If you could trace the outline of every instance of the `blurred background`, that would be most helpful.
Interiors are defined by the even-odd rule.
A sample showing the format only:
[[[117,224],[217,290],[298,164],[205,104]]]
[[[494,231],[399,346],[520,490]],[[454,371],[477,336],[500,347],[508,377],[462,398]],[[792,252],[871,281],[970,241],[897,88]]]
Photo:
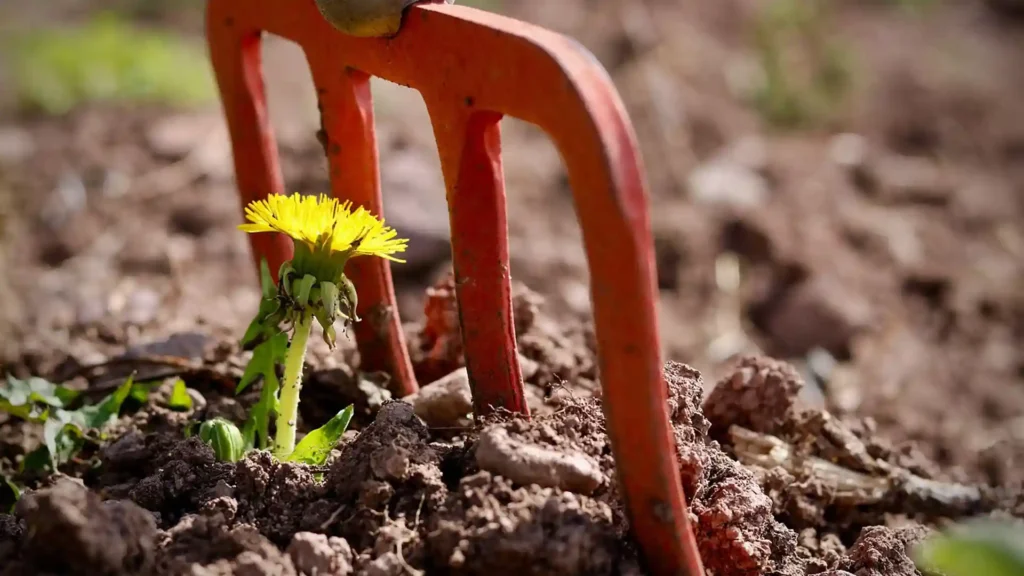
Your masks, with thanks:
[[[626,103],[639,138],[649,183],[656,243],[663,345],[666,357],[695,365],[711,384],[736,355],[761,352],[794,362],[810,384],[807,397],[839,414],[863,416],[893,440],[917,440],[929,456],[978,480],[1004,484],[1024,479],[1024,55],[1024,8],[1019,0],[476,0],[471,4],[574,36],[606,66]],[[201,0],[50,0],[0,3],[0,362],[6,370],[44,374],[63,362],[89,363],[131,345],[185,330],[241,334],[258,299],[234,185],[230,152],[205,50]],[[543,295],[547,315],[586,321],[590,306],[585,262],[564,169],[547,136],[530,126],[509,118],[503,126],[514,278]],[[421,318],[425,288],[447,272],[449,247],[444,189],[425,107],[415,91],[381,81],[374,84],[387,221],[412,240],[408,264],[394,266],[405,321]],[[266,82],[288,191],[327,191],[314,90],[297,46],[272,36],[264,42]]]

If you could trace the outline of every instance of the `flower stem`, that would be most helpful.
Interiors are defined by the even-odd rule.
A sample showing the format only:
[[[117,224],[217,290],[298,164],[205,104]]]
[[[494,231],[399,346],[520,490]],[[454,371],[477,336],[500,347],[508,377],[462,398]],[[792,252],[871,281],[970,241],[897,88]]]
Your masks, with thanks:
[[[297,412],[301,387],[302,371],[309,336],[312,324],[312,315],[306,310],[295,324],[294,331],[285,360],[284,375],[280,397],[279,409],[276,424],[276,436],[274,448],[274,453],[279,457],[286,457],[294,451],[296,434]]]

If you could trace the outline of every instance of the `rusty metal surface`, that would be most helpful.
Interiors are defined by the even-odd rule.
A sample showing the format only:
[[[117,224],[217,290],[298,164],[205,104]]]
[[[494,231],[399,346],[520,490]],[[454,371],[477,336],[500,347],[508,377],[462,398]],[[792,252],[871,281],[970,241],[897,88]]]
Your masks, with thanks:
[[[633,131],[622,103],[604,70],[587,51],[570,39],[524,23],[470,8],[444,5],[415,5],[407,12],[401,33],[392,39],[356,38],[339,33],[321,18],[312,0],[210,0],[207,25],[212,57],[231,134],[242,204],[282,190],[275,143],[267,121],[259,52],[259,34],[264,30],[294,41],[304,49],[320,98],[333,194],[384,215],[368,74],[419,90],[429,111],[447,188],[458,299],[469,373],[478,414],[499,406],[526,413],[512,321],[504,188],[498,122],[506,114],[538,125],[552,138],[567,165],[589,264],[604,406],[618,473],[633,530],[651,570],[658,574],[703,574],[682,494],[667,408],[667,391],[662,376],[655,303],[655,269],[644,178]],[[359,322],[356,337],[365,366],[390,371],[400,395],[417,388],[400,327],[389,269],[381,259],[353,260],[352,276],[360,295],[359,314],[367,317],[372,310],[392,310],[376,323]],[[290,255],[290,242],[278,235],[252,235],[253,255],[266,255],[273,269]]]

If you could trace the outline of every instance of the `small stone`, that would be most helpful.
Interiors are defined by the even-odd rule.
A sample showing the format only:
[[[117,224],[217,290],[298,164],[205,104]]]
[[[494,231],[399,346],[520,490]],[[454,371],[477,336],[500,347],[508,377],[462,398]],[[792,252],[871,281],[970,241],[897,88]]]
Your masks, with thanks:
[[[47,226],[53,229],[60,229],[74,216],[85,208],[87,201],[87,191],[84,183],[80,175],[74,172],[63,172],[60,177],[56,187],[46,200],[41,213],[43,221]]]
[[[470,424],[466,416],[473,411],[472,391],[470,387],[468,373],[466,368],[461,368],[444,377],[423,387],[417,392],[404,399],[413,406],[415,413],[430,427],[447,427],[464,426]]]
[[[179,160],[187,157],[193,168],[203,175],[220,180],[230,177],[233,169],[229,139],[226,125],[220,114],[193,114],[168,117],[155,123],[149,130],[146,136],[151,149],[158,155],[175,160]]]
[[[0,127],[0,163],[5,163],[14,164],[25,160],[35,152],[35,143],[31,133],[23,129],[12,126]]]
[[[590,288],[587,284],[577,281],[564,280],[559,282],[558,291],[567,307],[575,314],[585,314],[590,312],[592,308]]]
[[[760,206],[766,201],[769,193],[768,186],[764,178],[755,171],[737,162],[724,159],[715,159],[699,167],[691,173],[688,182],[691,197],[698,203],[707,204],[721,204],[744,208]]]
[[[127,241],[117,257],[122,272],[129,275],[142,274],[150,274],[169,275],[173,268],[166,248],[167,238],[166,233],[161,231],[155,233],[143,241]]]
[[[536,375],[540,369],[540,364],[534,360],[526,357],[518,353],[518,357],[521,371],[521,375],[524,381],[528,381]]]
[[[146,325],[155,319],[161,304],[162,297],[152,289],[144,288],[139,288],[132,292],[128,298],[124,310],[124,317],[127,322],[138,325]]]
[[[543,447],[512,438],[506,429],[496,426],[482,432],[475,448],[475,459],[480,468],[504,477],[517,484],[524,485],[536,484],[543,487],[554,487],[583,494],[590,494],[606,481],[598,465],[584,454],[570,450]]]
[[[769,161],[768,145],[764,138],[756,135],[748,135],[738,140],[728,147],[721,157],[729,160],[744,168],[760,173],[768,169]]]
[[[855,170],[864,166],[868,158],[868,146],[866,138],[858,134],[850,133],[844,133],[836,136],[832,139],[829,145],[829,155],[831,160],[843,169],[851,170]]]
[[[1003,175],[972,174],[956,192],[952,201],[956,214],[970,225],[978,227],[992,226],[1001,220],[1014,217],[1019,197],[1011,179]]]
[[[953,195],[954,187],[948,175],[933,160],[921,157],[899,156],[892,156],[879,159],[876,170],[878,181],[880,199],[886,202],[937,205],[945,205]]]
[[[820,276],[801,283],[785,294],[768,314],[765,327],[780,354],[787,356],[802,356],[815,347],[820,347],[835,355],[841,356],[848,352],[853,337],[871,324],[873,309],[868,301],[837,279]]]
[[[192,399],[193,411],[198,413],[207,407],[207,401],[200,391],[191,388],[186,389],[188,396]]]
[[[101,189],[103,196],[110,198],[117,198],[125,195],[130,189],[131,183],[131,179],[123,172],[115,170],[109,170],[105,173]]]
[[[78,297],[75,307],[75,324],[79,326],[86,326],[100,322],[107,315],[107,308],[106,304],[102,298],[94,295]]]
[[[150,342],[132,347],[127,351],[127,355],[149,355],[172,356],[180,358],[198,359],[203,356],[206,346],[210,339],[205,333],[194,332],[180,332],[172,334],[165,339]]]
[[[44,235],[40,244],[38,256],[39,260],[45,264],[55,267],[78,255],[101,235],[101,225],[96,218],[84,212],[69,220],[49,234]]]
[[[171,211],[169,218],[170,227],[175,231],[184,234],[195,237],[201,237],[217,224],[217,219],[215,214],[208,210],[198,209],[194,206],[178,206]]]

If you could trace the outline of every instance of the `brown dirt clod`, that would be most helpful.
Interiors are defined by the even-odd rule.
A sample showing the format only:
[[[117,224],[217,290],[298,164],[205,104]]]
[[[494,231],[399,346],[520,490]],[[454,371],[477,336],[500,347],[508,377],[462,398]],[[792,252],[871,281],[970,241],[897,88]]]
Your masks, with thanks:
[[[791,428],[797,415],[797,398],[804,384],[800,376],[790,364],[768,358],[750,356],[741,359],[731,374],[720,381],[709,395],[703,406],[705,415],[712,423],[712,435],[719,440],[726,438],[729,427],[736,425],[758,432],[776,434]]]
[[[311,532],[299,532],[294,535],[286,551],[291,558],[298,571],[303,575],[330,576],[348,576],[353,570],[352,564],[353,556],[351,548],[344,539]]]
[[[152,514],[128,501],[102,501],[99,496],[79,483],[69,479],[62,479],[52,486],[26,495],[17,505],[16,514],[24,519],[27,528],[22,543],[23,554],[37,569],[84,575],[149,574],[153,568],[156,555],[157,530]]]
[[[858,576],[918,576],[919,573],[910,557],[910,548],[925,538],[929,532],[925,527],[917,526],[894,529],[882,526],[866,527],[856,542],[840,562],[838,568],[852,573]]]

